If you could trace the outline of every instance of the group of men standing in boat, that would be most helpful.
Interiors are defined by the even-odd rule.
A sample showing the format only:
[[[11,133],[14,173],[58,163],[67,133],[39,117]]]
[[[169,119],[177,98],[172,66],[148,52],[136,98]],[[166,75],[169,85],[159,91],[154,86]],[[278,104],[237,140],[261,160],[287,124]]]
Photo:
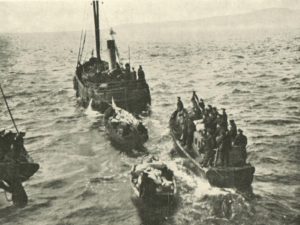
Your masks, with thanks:
[[[83,80],[87,80],[91,82],[101,82],[99,83],[118,81],[128,81],[141,80],[141,81],[145,80],[145,74],[143,69],[141,65],[140,64],[137,72],[136,72],[134,67],[130,68],[130,64],[128,63],[125,64],[125,67],[123,67],[118,63],[117,62],[115,68],[110,71],[109,72],[107,62],[101,61],[100,71],[102,71],[103,72],[98,72],[98,62],[96,58],[92,56],[89,61],[85,62],[82,66],[79,62],[79,65],[77,67],[77,73]],[[85,76],[81,75],[85,74]]]
[[[210,105],[205,106],[203,99],[199,99],[195,92],[194,92],[191,100],[193,104],[193,116],[185,110],[180,97],[178,97],[176,114],[183,112],[182,115],[185,115],[182,132],[181,143],[185,146],[187,150],[192,149],[194,138],[194,134],[196,130],[196,126],[194,122],[196,120],[202,119],[202,121],[204,128],[199,131],[201,138],[200,146],[198,146],[200,152],[205,154],[201,164],[205,167],[210,166],[215,166],[220,165],[225,167],[234,164],[234,159],[230,159],[229,155],[232,149],[238,148],[241,156],[240,162],[245,163],[247,155],[246,154],[247,137],[244,135],[242,130],[237,128],[234,120],[230,120],[228,125],[228,117],[225,108],[222,108],[222,113],[218,112],[217,108]]]

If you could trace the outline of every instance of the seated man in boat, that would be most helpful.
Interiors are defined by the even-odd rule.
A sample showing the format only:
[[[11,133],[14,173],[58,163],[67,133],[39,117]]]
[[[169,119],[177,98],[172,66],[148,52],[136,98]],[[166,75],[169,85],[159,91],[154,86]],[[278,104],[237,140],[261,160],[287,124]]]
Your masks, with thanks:
[[[147,129],[145,127],[142,123],[143,122],[139,122],[139,123],[137,127],[137,131],[141,134],[143,134],[148,133]]]
[[[20,132],[19,134],[15,134],[13,139],[11,141],[10,145],[10,149],[5,156],[5,160],[8,161],[14,161],[12,162],[18,161],[27,162],[27,153],[24,146],[24,141],[23,137],[25,136],[25,132]]]
[[[123,137],[129,135],[131,131],[130,126],[129,124],[124,124],[123,129],[122,137],[123,135]]]

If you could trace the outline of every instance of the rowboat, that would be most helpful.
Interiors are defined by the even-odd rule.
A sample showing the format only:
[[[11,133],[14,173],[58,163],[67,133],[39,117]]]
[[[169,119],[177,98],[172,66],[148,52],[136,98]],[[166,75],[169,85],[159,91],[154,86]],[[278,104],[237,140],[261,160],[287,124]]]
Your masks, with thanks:
[[[112,106],[105,112],[104,121],[106,132],[108,137],[112,143],[114,145],[120,149],[125,151],[129,151],[134,149],[139,150],[143,149],[143,145],[148,139],[148,131],[142,123],[142,121],[134,117],[132,114],[121,108],[116,106],[114,99],[112,102]]]
[[[183,145],[180,140],[180,132],[176,123],[176,113],[173,113],[169,121],[170,133],[174,142],[175,149],[180,156],[187,158],[190,163],[191,163],[189,167],[192,171],[198,174],[202,177],[208,180],[211,186],[214,186],[222,188],[231,188],[244,189],[248,187],[252,184],[255,168],[249,163],[243,163],[243,165],[235,166],[229,166],[231,165],[225,167],[221,166],[216,166],[204,167],[200,164],[204,156],[198,149],[198,145],[201,141],[198,134],[199,131],[195,130],[193,137],[193,144],[189,147]],[[187,112],[185,116],[188,116]]]
[[[177,189],[175,177],[172,170],[169,169],[166,164],[158,161],[154,161],[150,162],[139,164],[133,166],[130,175],[130,180],[131,186],[135,196],[145,201],[163,202],[168,203],[175,199],[177,193]],[[148,174],[155,173],[155,171],[158,175],[157,182],[153,181],[156,179],[148,179],[152,176]]]

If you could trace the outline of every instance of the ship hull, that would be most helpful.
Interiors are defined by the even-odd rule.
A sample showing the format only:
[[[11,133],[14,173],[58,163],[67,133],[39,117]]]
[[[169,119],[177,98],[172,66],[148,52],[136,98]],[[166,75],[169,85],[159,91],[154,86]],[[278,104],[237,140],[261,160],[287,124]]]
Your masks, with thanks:
[[[76,96],[80,99],[81,104],[85,107],[87,107],[91,99],[93,99],[92,108],[102,113],[108,108],[113,98],[116,104],[120,107],[132,113],[141,113],[148,110],[151,104],[151,100],[149,87],[145,80],[125,81],[114,82],[98,84],[92,83],[88,85],[83,84],[77,75],[74,76],[74,88],[76,92]]]

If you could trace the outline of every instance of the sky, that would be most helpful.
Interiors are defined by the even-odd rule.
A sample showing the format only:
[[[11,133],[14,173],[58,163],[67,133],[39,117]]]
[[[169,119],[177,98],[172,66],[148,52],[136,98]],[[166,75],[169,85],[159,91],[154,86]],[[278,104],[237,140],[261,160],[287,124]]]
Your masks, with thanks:
[[[228,15],[243,13],[269,8],[277,8],[300,9],[300,0],[102,0],[101,9],[101,22],[103,26],[112,27],[120,24],[141,23],[166,21],[189,20],[198,19],[206,17]],[[17,0],[0,0],[0,32],[38,32],[67,31],[80,30],[84,27],[92,28],[92,11],[91,0]]]

